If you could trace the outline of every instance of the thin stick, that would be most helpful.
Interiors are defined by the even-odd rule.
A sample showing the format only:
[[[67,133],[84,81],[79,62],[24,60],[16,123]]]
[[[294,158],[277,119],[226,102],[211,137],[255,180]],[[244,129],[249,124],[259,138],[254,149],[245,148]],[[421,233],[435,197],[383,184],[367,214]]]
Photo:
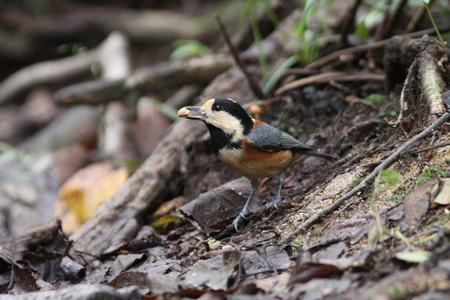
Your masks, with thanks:
[[[349,192],[329,206],[319,211],[309,219],[300,227],[287,237],[282,240],[280,244],[287,244],[296,236],[306,231],[323,217],[331,213],[346,202],[349,199],[368,186],[377,176],[380,171],[389,167],[399,159],[403,155],[406,153],[420,141],[429,135],[433,131],[450,119],[450,112],[446,112],[433,124],[400,147],[383,162],[379,165],[359,184]]]
[[[395,25],[398,21],[400,15],[403,9],[407,3],[409,1],[405,0],[402,0],[398,1],[397,5],[393,13],[388,20],[385,27],[382,31],[382,38],[386,38],[391,35],[392,32]]]
[[[415,62],[415,61],[409,66],[407,76],[404,82],[404,85],[402,89],[399,101],[400,107],[400,112],[398,117],[396,121],[394,122],[388,122],[391,126],[395,127],[402,124],[403,118],[403,113],[408,109],[408,105],[406,101],[405,100],[405,92],[408,87],[409,89],[409,86],[411,82],[414,75],[413,71],[416,63]]]
[[[279,95],[284,93],[292,89],[297,89],[304,86],[311,84],[317,84],[326,83],[332,81],[362,81],[366,80],[371,81],[384,81],[385,79],[384,74],[378,74],[363,72],[356,72],[351,73],[339,72],[329,72],[327,73],[323,73],[292,81],[286,84],[279,88],[275,91],[275,95]]]
[[[370,44],[366,44],[358,46],[337,51],[331,53],[313,62],[305,67],[305,69],[309,69],[320,68],[340,58],[341,56],[350,54],[355,53],[367,51],[372,49],[383,48],[389,41],[389,39],[379,41]],[[420,37],[426,34],[430,35],[436,32],[434,28],[429,29],[411,33],[404,36],[412,38]],[[450,26],[444,26],[439,28],[440,32],[442,33],[446,32],[450,30]]]
[[[352,6],[349,10],[345,17],[343,25],[341,29],[340,36],[340,42],[339,44],[340,48],[345,48],[349,46],[348,37],[349,34],[352,30],[353,25],[354,27],[355,22],[356,14],[360,5],[362,1],[363,0],[355,0]]]
[[[241,59],[241,58],[237,50],[232,43],[228,33],[218,14],[215,15],[216,20],[220,28],[225,41],[237,65],[241,70],[246,78],[251,89],[255,97],[259,99],[265,99],[266,97],[258,85],[253,79],[250,75]]]
[[[444,142],[446,143],[442,143],[431,146],[421,149],[417,149],[413,151],[410,152],[414,153],[419,153],[435,149],[443,147],[450,146],[450,142]]]

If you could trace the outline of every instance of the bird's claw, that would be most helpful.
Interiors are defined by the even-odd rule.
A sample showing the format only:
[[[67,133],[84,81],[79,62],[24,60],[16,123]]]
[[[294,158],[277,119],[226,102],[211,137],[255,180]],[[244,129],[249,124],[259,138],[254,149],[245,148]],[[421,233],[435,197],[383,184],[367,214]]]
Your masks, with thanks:
[[[238,231],[239,233],[239,223],[241,219],[246,219],[246,217],[245,217],[248,213],[248,211],[244,211],[244,210],[239,213],[239,214],[232,223],[237,233]]]
[[[236,232],[239,232],[239,222],[242,217],[243,219],[243,217],[240,213],[234,220],[232,223],[234,227]]]
[[[276,207],[274,208],[278,209],[278,203],[282,201],[283,200],[279,197],[277,197],[277,198],[270,202],[266,203],[266,205],[265,205],[267,209],[272,207]]]

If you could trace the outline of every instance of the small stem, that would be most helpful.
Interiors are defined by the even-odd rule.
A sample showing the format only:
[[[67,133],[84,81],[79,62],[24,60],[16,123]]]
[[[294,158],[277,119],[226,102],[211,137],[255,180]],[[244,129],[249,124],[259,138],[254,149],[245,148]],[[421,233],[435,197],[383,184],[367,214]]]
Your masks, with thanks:
[[[428,6],[428,4],[425,4],[425,7],[428,13],[429,17],[436,32],[441,43],[444,44],[444,41],[441,35],[440,34],[440,33],[436,24],[433,17],[432,16],[431,12]]]

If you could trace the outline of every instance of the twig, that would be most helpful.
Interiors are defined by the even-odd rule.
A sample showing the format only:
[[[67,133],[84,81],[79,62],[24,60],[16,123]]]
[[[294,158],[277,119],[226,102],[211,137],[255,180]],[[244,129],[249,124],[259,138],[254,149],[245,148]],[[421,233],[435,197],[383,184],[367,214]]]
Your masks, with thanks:
[[[404,86],[403,86],[399,100],[400,108],[400,112],[398,117],[396,121],[394,122],[388,122],[391,126],[396,127],[400,124],[401,126],[403,119],[403,114],[407,109],[408,111],[408,105],[406,101],[405,100],[405,95],[406,89],[410,87],[411,82],[414,75],[413,71],[415,66],[415,62],[413,62],[408,69],[407,77],[406,78],[404,82]]]
[[[386,124],[383,122],[385,122],[384,120],[376,119],[372,120],[369,120],[361,122],[358,123],[354,125],[345,132],[344,133],[345,136],[349,136],[353,134],[354,132],[364,128],[376,126],[382,124]]]
[[[329,64],[338,59],[342,56],[360,52],[369,51],[367,50],[382,48],[389,42],[389,39],[385,39],[374,43],[361,45],[354,47],[336,51],[317,60],[306,66],[305,69],[321,68],[325,65]],[[404,36],[413,38],[420,37],[426,34],[430,35],[435,33],[434,28],[429,29],[411,33]],[[450,30],[450,26],[443,26],[439,28],[441,33],[446,32]]]
[[[323,217],[329,214],[345,203],[349,199],[367,187],[377,176],[379,172],[387,168],[397,161],[400,157],[406,153],[420,141],[429,135],[433,131],[450,119],[450,112],[445,112],[436,122],[407,142],[387,158],[384,162],[379,165],[359,184],[349,192],[329,206],[319,211],[309,219],[300,227],[287,237],[282,240],[280,244],[286,244],[290,242],[292,238],[304,232],[317,222]]]
[[[215,15],[216,20],[220,28],[225,41],[237,65],[243,73],[255,97],[259,99],[265,99],[266,97],[258,85],[253,79],[250,75],[241,59],[241,58],[237,50],[233,45],[230,38],[228,33],[218,14]]]
[[[411,32],[413,32],[424,16],[427,12],[425,5],[422,6],[422,7],[418,9],[406,27],[404,33],[407,34]],[[431,0],[428,5],[431,7],[434,1],[435,0]]]
[[[383,18],[379,24],[377,26],[374,36],[374,41],[379,41],[383,39],[383,30],[385,27],[385,26],[388,21],[389,17],[389,7],[391,6],[392,0],[386,0],[384,5],[382,6],[384,7]]]
[[[11,242],[11,256],[12,254],[11,261],[11,275],[10,280],[8,286],[8,290],[10,290],[13,288],[15,276],[15,272],[14,257],[15,252],[14,250],[15,242],[15,238],[13,235]]]
[[[396,24],[398,23],[398,19],[402,10],[407,3],[407,0],[400,0],[397,5],[394,12],[393,13],[389,19],[383,31],[382,32],[382,38],[386,38],[391,35],[392,32],[395,25]]]
[[[355,24],[355,19],[358,8],[363,0],[355,0],[352,6],[347,13],[345,17],[344,23],[342,26],[340,33],[340,37],[339,48],[344,48],[348,47],[349,44],[348,39],[348,35],[351,31]]]
[[[284,85],[275,91],[275,95],[279,95],[284,93],[289,90],[302,87],[306,85],[313,84],[317,84],[326,83],[332,81],[360,81],[367,80],[384,81],[386,77],[382,74],[376,74],[364,72],[349,73],[339,72],[329,72],[311,76],[290,82]]]
[[[280,78],[280,79],[284,79],[286,77],[290,75],[305,76],[309,76],[318,74],[321,72],[318,70],[302,69],[296,68],[292,68],[294,69],[288,69],[284,71]]]
[[[413,153],[419,153],[435,149],[442,147],[450,146],[450,142],[444,142],[446,143],[442,143],[431,146],[425,148],[419,149],[410,152]]]

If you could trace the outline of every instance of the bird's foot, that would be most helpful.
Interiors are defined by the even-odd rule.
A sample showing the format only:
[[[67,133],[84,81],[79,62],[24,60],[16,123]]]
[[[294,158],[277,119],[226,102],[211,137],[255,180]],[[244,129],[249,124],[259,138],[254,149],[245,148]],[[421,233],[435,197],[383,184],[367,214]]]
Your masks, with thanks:
[[[273,200],[274,201],[269,202],[265,205],[266,207],[267,208],[276,207],[274,208],[278,209],[278,203],[282,201],[281,197],[278,197]]]
[[[237,233],[238,231],[239,233],[239,223],[241,219],[245,219],[245,215],[248,214],[248,211],[242,211],[235,219],[232,223]]]
[[[240,221],[243,217],[239,214],[234,220],[232,223],[234,227],[236,232],[239,232],[239,223]]]

